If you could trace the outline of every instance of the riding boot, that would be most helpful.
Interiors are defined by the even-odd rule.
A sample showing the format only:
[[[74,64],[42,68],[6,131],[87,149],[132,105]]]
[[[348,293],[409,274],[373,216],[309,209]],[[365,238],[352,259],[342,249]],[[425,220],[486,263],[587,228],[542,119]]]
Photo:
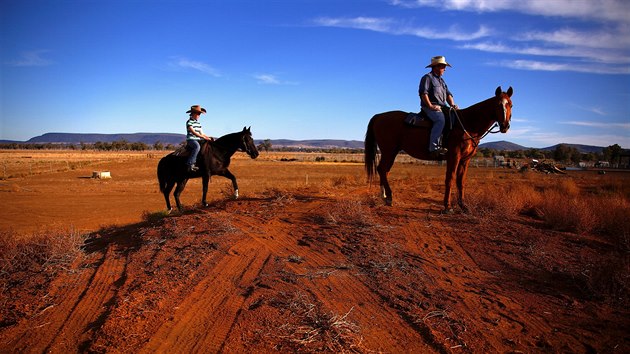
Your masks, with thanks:
[[[195,172],[199,170],[199,169],[196,165],[192,164],[194,165],[189,165],[188,168],[188,172]]]

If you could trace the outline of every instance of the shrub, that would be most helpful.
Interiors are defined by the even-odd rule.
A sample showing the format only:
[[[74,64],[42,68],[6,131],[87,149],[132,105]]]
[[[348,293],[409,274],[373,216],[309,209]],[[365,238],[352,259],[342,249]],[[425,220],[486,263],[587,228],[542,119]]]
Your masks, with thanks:
[[[366,227],[375,226],[370,208],[364,205],[359,200],[344,200],[335,205],[329,212],[328,218],[330,224],[344,224],[359,227]]]
[[[540,209],[544,220],[551,228],[562,231],[569,231],[579,233],[587,232],[592,230],[596,222],[594,213],[590,204],[586,199],[579,196],[571,196],[566,194],[561,190],[546,190],[543,194]]]
[[[12,274],[25,271],[32,272],[44,272],[54,273],[61,269],[66,269],[82,252],[81,248],[85,239],[85,235],[80,234],[74,230],[66,232],[53,232],[36,234],[30,237],[19,238],[11,233],[0,233],[0,273],[5,274]]]

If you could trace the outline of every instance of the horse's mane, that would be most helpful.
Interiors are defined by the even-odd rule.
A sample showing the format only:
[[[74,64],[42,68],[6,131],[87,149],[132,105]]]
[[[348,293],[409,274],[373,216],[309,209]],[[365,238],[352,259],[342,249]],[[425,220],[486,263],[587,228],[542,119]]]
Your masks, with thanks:
[[[243,132],[237,132],[233,133],[227,134],[216,139],[216,142],[219,143],[234,140],[234,137],[242,133]]]
[[[496,99],[496,97],[491,97],[485,100],[474,104],[468,107],[463,109],[464,110],[468,110],[472,111],[480,109],[482,107],[483,107],[488,104],[491,100]]]

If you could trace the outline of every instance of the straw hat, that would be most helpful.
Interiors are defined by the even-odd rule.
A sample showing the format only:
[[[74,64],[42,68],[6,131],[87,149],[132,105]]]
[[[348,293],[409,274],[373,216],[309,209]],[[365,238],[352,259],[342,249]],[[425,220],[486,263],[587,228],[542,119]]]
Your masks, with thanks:
[[[446,60],[444,56],[436,56],[431,58],[431,64],[425,67],[427,68],[442,64],[450,67],[452,66],[450,64],[446,62]]]
[[[195,105],[191,106],[190,110],[185,113],[190,113],[192,112],[202,114],[202,113],[206,113],[206,109],[201,107],[200,105]]]

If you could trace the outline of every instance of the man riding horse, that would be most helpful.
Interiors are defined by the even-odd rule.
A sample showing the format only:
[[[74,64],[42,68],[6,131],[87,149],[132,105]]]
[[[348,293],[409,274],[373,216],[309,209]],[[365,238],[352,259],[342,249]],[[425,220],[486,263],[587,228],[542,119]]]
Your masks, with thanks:
[[[453,96],[442,77],[446,69],[446,66],[452,67],[446,60],[444,56],[436,56],[431,59],[431,63],[426,68],[431,67],[431,72],[424,75],[421,79],[419,87],[419,93],[421,104],[421,112],[425,114],[433,123],[430,136],[428,149],[431,155],[434,159],[438,159],[441,155],[445,155],[447,150],[441,139],[445,125],[445,116],[442,110],[448,107],[447,104],[454,109],[458,108],[454,101]]]

